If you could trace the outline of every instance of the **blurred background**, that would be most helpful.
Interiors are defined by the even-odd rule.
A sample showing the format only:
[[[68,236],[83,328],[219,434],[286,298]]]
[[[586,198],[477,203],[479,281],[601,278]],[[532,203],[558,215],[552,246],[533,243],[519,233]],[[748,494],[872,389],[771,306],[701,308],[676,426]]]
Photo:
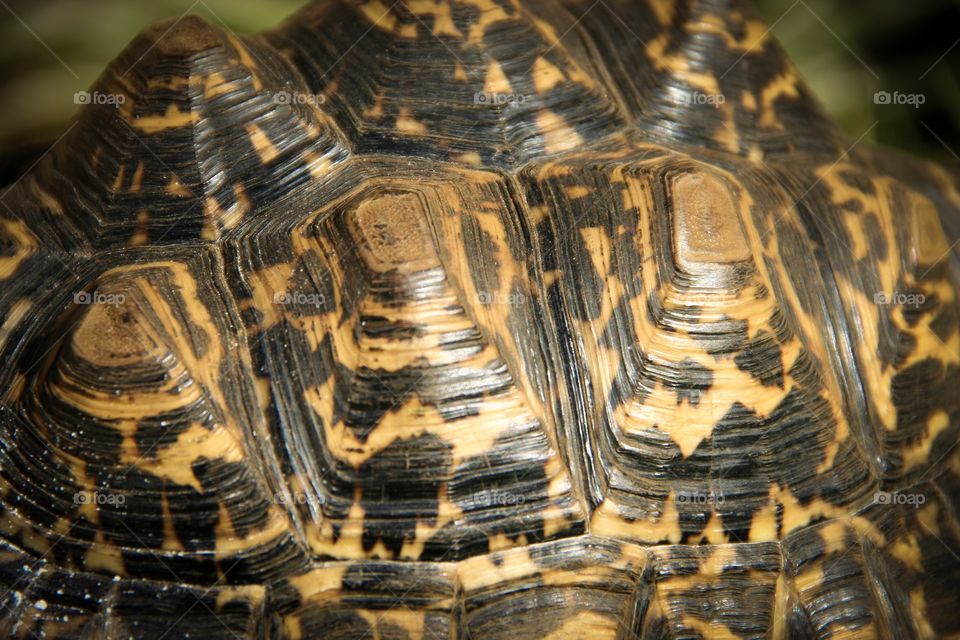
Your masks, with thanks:
[[[945,162],[960,162],[960,0],[758,0],[760,12],[829,111],[852,140],[876,125],[865,138]],[[141,28],[151,22],[193,11],[240,33],[256,31],[279,22],[306,0],[0,0],[0,184],[12,181],[63,132],[76,108],[72,94],[89,87],[105,66]],[[921,96],[902,104],[878,104],[874,94],[881,93]]]

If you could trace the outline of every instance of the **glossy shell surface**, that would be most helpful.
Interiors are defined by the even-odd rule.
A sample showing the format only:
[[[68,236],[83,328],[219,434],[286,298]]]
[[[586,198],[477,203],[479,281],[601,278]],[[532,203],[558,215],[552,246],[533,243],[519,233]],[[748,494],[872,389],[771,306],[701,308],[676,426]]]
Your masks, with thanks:
[[[738,1],[637,0],[329,0],[312,3],[280,27],[245,37],[191,16],[148,28],[107,68],[61,142],[4,197],[0,226],[0,636],[22,638],[353,638],[358,639],[933,638],[960,637],[960,334],[958,328],[960,193],[955,172],[845,139],[831,123],[752,8]]]

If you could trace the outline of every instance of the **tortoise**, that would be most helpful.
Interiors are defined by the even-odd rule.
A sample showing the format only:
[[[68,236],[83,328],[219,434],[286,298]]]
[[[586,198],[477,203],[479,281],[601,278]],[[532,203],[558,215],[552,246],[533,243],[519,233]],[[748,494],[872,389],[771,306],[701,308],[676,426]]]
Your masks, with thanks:
[[[63,137],[4,197],[0,214],[0,571],[4,638],[552,638],[960,638],[960,448],[959,184],[957,171],[849,140],[832,123],[749,3],[730,0],[318,0],[273,30],[246,37],[192,15],[144,30],[101,75]]]

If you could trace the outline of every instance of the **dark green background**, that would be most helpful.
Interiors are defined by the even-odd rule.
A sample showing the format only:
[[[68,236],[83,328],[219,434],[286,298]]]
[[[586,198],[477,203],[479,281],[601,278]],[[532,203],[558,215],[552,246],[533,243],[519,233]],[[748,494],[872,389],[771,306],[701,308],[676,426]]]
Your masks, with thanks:
[[[870,131],[864,139],[902,148],[943,162],[960,164],[960,0],[760,0],[760,11],[825,106],[853,140]],[[72,94],[89,87],[109,60],[147,23],[192,11],[239,32],[255,31],[277,23],[301,4],[299,0],[0,0],[0,181],[10,181],[63,130],[76,108]],[[877,90],[924,94],[925,103],[919,107],[874,104],[873,96]]]

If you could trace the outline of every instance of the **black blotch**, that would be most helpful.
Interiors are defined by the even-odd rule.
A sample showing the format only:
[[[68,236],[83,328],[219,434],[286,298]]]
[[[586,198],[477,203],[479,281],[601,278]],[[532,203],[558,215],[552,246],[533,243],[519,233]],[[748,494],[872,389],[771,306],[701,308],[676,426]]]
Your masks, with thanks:
[[[219,573],[225,576],[224,583],[245,583],[254,582],[263,584],[272,583],[291,574],[308,572],[314,566],[312,558],[296,543],[290,534],[280,536],[270,543],[237,555],[233,554],[220,557],[217,562]]]
[[[85,515],[78,515],[71,524],[67,537],[86,542],[93,542],[96,536],[99,525],[88,520]]]
[[[421,521],[429,525],[435,524],[438,511],[440,488],[449,477],[452,458],[451,447],[437,436],[429,433],[406,439],[399,438],[362,464],[357,473],[357,482],[362,492],[360,503],[365,515],[362,542],[364,550],[370,550],[379,539],[394,556],[398,555],[405,541],[412,541],[415,537],[417,521]]]
[[[335,357],[335,353],[332,334],[327,334],[322,341],[318,351],[321,356],[321,361],[323,365],[321,369],[322,380],[318,379],[313,385],[321,384],[333,375],[334,387],[334,404],[332,418],[334,424],[345,420],[349,412],[348,400],[354,374],[352,370]]]
[[[898,294],[903,296],[903,304],[900,304],[900,309],[903,316],[910,327],[915,327],[923,318],[926,314],[932,314],[940,304],[939,298],[936,294],[926,295],[922,289],[911,287],[903,287]]]
[[[479,18],[480,12],[478,8],[464,4],[456,3],[451,6],[452,18],[456,29],[462,33],[468,33],[471,27],[476,23]]]
[[[348,402],[345,420],[346,424],[361,442],[365,442],[371,432],[389,411],[399,408],[410,395],[418,390],[423,380],[423,371],[419,368],[409,367],[393,372],[372,369],[363,366],[354,373],[348,389]]]
[[[57,401],[44,407],[45,412],[40,414],[48,422],[47,437],[52,450],[65,451],[79,459],[94,460],[103,465],[120,464],[120,450],[124,436],[112,424],[93,419]],[[45,392],[40,401],[46,401]],[[20,439],[23,430],[16,436]],[[73,428],[66,428],[69,424]]]
[[[8,258],[14,256],[21,247],[13,238],[13,237],[0,231],[0,258]]]
[[[571,252],[573,261],[579,262],[579,268],[576,273],[576,287],[578,294],[572,302],[570,309],[576,319],[582,322],[597,319],[600,315],[602,295],[606,289],[605,282],[601,274],[597,273],[590,258],[590,254],[579,233],[569,232],[567,239],[567,243],[572,246]]]
[[[715,423],[709,437],[703,440],[686,459],[678,460],[671,465],[672,473],[683,480],[677,483],[676,506],[687,542],[696,543],[713,512],[719,515],[725,531],[732,542],[747,539],[753,516],[767,501],[769,482],[764,470],[769,454],[764,438],[764,421],[743,404],[737,402]]]
[[[639,637],[661,640],[665,640],[671,638],[675,633],[672,625],[668,623],[667,619],[656,610],[649,612],[647,619],[644,622],[642,636]]]
[[[641,351],[637,345],[624,352],[624,356],[607,399],[608,406],[612,408],[634,401],[644,404],[657,385],[657,379],[648,374],[647,354]],[[631,365],[635,371],[640,372],[637,377],[638,383],[632,383],[631,379],[626,370],[627,365]]]
[[[953,365],[946,367],[937,359],[928,357],[897,373],[891,383],[891,397],[897,412],[896,431],[886,434],[886,447],[894,451],[891,462],[893,475],[897,475],[901,462],[897,451],[902,447],[912,446],[930,436],[928,425],[930,416],[940,409],[947,414],[949,427],[939,434],[931,447],[931,451],[945,451],[955,442],[960,424],[960,396],[957,392],[960,387],[960,368]]]
[[[215,617],[217,593],[212,588],[181,586],[187,580],[178,580],[171,584],[161,584],[137,580],[125,580],[114,585],[108,606],[110,634],[118,637],[157,640],[167,637],[181,638],[202,637],[212,640],[226,639],[246,632],[249,621],[248,615],[242,622],[225,616]]]
[[[293,262],[296,258],[290,236],[282,234],[260,234],[249,241],[253,245],[247,249],[253,255],[246,259],[255,259],[256,265],[251,265],[251,269],[260,269]],[[243,266],[238,258],[236,267],[241,274],[249,269]]]
[[[929,328],[942,342],[946,343],[957,327],[960,322],[960,315],[958,315],[957,308],[953,305],[943,305],[930,323]]]
[[[192,551],[210,550],[215,548],[215,528],[218,521],[218,496],[198,492],[194,487],[181,485],[165,481],[163,486],[167,496],[167,502],[176,536],[185,549]],[[209,474],[210,462],[201,458],[192,465],[193,473],[205,476]]]
[[[918,346],[918,340],[914,334],[903,331],[896,332],[896,341],[893,350],[891,354],[892,358],[892,364],[896,367],[900,367],[908,359]]]
[[[949,254],[943,256],[939,261],[931,265],[921,263],[916,270],[915,274],[919,282],[929,282],[936,283],[942,281],[948,281],[952,282],[953,274],[953,261],[948,258]]]
[[[843,600],[839,613],[844,617],[844,631],[855,632],[873,621],[873,617],[870,613],[875,606],[872,588],[867,583],[868,578],[862,562],[862,547],[857,546],[852,548],[846,547],[840,552],[835,552],[824,558],[820,564],[823,574],[822,582],[831,590],[842,590]]]
[[[201,359],[205,357],[210,347],[211,341],[206,329],[199,323],[194,321],[191,314],[186,307],[185,301],[173,282],[165,277],[162,290],[167,300],[173,302],[180,326],[184,328],[189,338],[192,351],[197,359]],[[208,264],[195,267],[191,264],[191,274],[201,288],[201,297],[206,299],[210,291],[204,287],[209,284],[210,270],[218,268]],[[211,317],[216,318],[222,316],[224,310],[217,308],[211,309],[205,300],[201,300],[205,309],[209,312]],[[206,263],[209,256],[206,252],[200,253],[200,259]]]
[[[699,405],[701,394],[712,386],[713,378],[713,372],[688,357],[677,364],[674,373],[676,379],[664,378],[666,386],[675,389],[677,396],[677,404],[680,405],[685,399],[693,406]]]
[[[247,462],[225,462],[220,460],[202,461],[194,465],[194,473],[204,491],[204,495],[216,496],[225,508],[230,519],[230,524],[240,537],[248,537],[252,531],[261,529],[268,524],[270,503],[260,488],[259,483]],[[222,490],[226,487],[230,487],[229,493]]]
[[[270,597],[271,607],[275,612],[281,616],[287,615],[301,608],[303,601],[300,591],[287,579],[272,584],[270,590]],[[295,578],[300,576],[291,576]]]
[[[338,542],[341,538],[342,532],[342,524],[335,522],[331,522],[331,539],[334,544]]]
[[[881,262],[887,259],[889,250],[886,238],[878,218],[874,213],[869,213],[860,219],[866,237],[867,243],[875,260]]]
[[[312,605],[299,614],[300,627],[304,638],[375,638],[375,630],[359,613],[348,609],[331,608]]]
[[[544,272],[548,272],[557,270],[559,261],[558,252],[558,243],[554,233],[552,224],[549,218],[540,221],[537,225],[536,232],[540,249],[540,259]],[[552,286],[557,286],[555,282]]]
[[[317,315],[337,310],[333,279],[331,274],[314,251],[310,250],[300,256],[297,260],[288,284],[289,290],[281,293],[286,293],[288,297],[285,301],[288,310],[297,316]]]
[[[756,379],[764,386],[770,386],[775,385],[783,389],[784,383],[784,369],[780,347],[771,334],[765,331],[760,331],[755,337],[746,344],[742,352],[733,359],[739,369],[746,372]]]
[[[874,486],[873,472],[864,460],[864,455],[859,449],[854,441],[850,439],[842,442],[835,454],[831,468],[814,480],[818,485],[818,491],[823,501],[836,505],[844,505],[849,504],[852,495],[860,495]]]
[[[876,193],[875,185],[869,177],[857,172],[841,169],[836,172],[837,177],[853,189],[859,191],[864,194],[872,195]]]
[[[933,392],[939,387],[944,371],[941,361],[928,357],[897,373],[891,383],[891,398],[897,410],[897,430],[905,429],[914,430],[924,425],[928,417],[943,399]],[[951,393],[956,396],[956,388]]]
[[[659,314],[662,308],[660,304],[660,300],[657,291],[659,288],[659,279],[658,277],[656,287],[648,293],[644,309],[647,321],[650,326],[658,326],[660,322]]]
[[[496,290],[500,289],[499,275],[502,265],[496,258],[499,252],[498,247],[490,233],[484,229],[480,228],[473,231],[476,252],[470,261],[469,266],[476,282],[485,282],[489,280]],[[475,223],[467,226],[469,228],[474,227]]]
[[[116,478],[105,474],[97,479],[97,491],[102,497],[97,506],[99,521],[108,538],[121,547],[157,549],[161,548],[164,540],[164,518],[161,496],[166,482],[160,478],[136,468],[129,468]]]
[[[449,523],[427,540],[419,559],[426,562],[454,561],[460,559],[490,553],[489,538],[483,529],[472,527],[468,527],[455,523]]]
[[[252,306],[250,306],[240,310],[241,321],[245,327],[255,327],[259,325],[263,322],[264,318],[263,312]]]
[[[864,209],[862,201],[858,199],[850,199],[841,203],[839,206],[843,210],[855,213],[861,213]]]
[[[610,318],[604,327],[598,339],[598,344],[603,347],[620,351],[624,350],[621,346],[624,342],[623,327],[630,323],[625,323],[625,319],[629,318],[630,310],[630,301],[625,295],[617,304],[613,311]]]
[[[30,578],[20,575],[21,582],[3,583],[18,587],[27,592],[27,602],[38,603],[44,600],[47,605],[42,614],[34,619],[37,623],[62,613],[64,621],[77,622],[90,620],[102,607],[103,599],[112,585],[112,581],[109,577],[77,572],[67,569],[48,565],[45,571],[33,573]],[[31,559],[22,556],[23,568],[29,567]],[[37,631],[41,631],[42,637],[47,635],[41,626]],[[0,605],[4,609],[8,609],[9,603],[5,606]]]
[[[421,559],[440,560],[454,560],[489,551],[489,537],[500,534],[517,541],[522,535],[531,544],[544,540],[542,511],[550,501],[547,478],[544,471],[545,456],[549,444],[539,427],[533,427],[519,439],[515,434],[498,438],[487,454],[466,459],[454,469],[448,488],[450,499],[464,512],[461,521],[443,528],[428,541]],[[574,535],[568,529],[562,535]]]
[[[155,460],[162,454],[164,449],[176,443],[177,439],[195,423],[203,424],[209,422],[209,417],[206,413],[206,407],[199,403],[194,403],[169,412],[144,418],[139,421],[133,437],[141,456],[146,460]]]
[[[710,330],[697,331],[696,328],[692,329],[690,335],[707,353],[717,359],[742,350],[748,334],[748,324],[746,320],[736,320],[725,316],[716,322],[712,322],[707,325],[699,325]]]
[[[781,308],[777,307],[772,312],[770,318],[769,323],[774,332],[775,339],[781,344],[787,344],[794,336],[793,331]]]
[[[817,184],[811,193],[821,192],[815,198],[811,197],[808,203],[806,198],[795,204],[802,229],[801,233],[807,237],[811,246],[809,250],[810,254],[808,260],[815,264],[822,265],[829,264],[823,251],[824,246],[823,235],[819,226],[820,217],[818,213],[811,208],[811,202],[819,202],[821,197],[829,201],[830,195],[829,191],[823,184]],[[839,240],[850,247],[852,243],[845,228],[834,229]],[[801,304],[809,305],[814,304],[809,296],[800,296]],[[803,307],[809,313],[814,310]]]
[[[421,400],[424,404],[435,407],[447,423],[466,417],[479,414],[482,401],[486,397],[502,395],[512,389],[515,385],[505,363],[498,358],[488,363],[480,370],[461,367],[449,367],[438,370],[425,377],[425,390],[421,395]]]
[[[781,462],[770,469],[771,479],[778,481],[781,486],[787,486],[800,503],[805,505],[818,495],[837,503],[850,497],[852,492],[868,483],[869,470],[865,464],[861,463],[842,468],[835,466],[824,474],[817,473],[817,469],[825,458],[826,441],[823,434],[834,434],[836,426],[828,405],[824,399],[799,387],[793,387],[767,418],[766,448]],[[832,487],[836,487],[838,494],[830,496],[823,495]]]
[[[363,336],[378,339],[383,339],[391,341],[401,341],[410,340],[425,335],[426,327],[421,324],[416,324],[394,320],[381,316],[363,315],[360,319],[360,331]]]

